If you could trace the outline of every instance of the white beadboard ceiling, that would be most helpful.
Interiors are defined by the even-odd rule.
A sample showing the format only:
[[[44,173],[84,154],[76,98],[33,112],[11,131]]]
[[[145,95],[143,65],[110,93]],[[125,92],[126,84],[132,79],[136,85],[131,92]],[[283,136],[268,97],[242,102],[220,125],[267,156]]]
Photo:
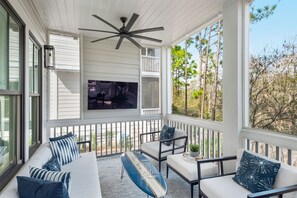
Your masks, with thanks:
[[[166,30],[158,32],[140,34],[142,35],[152,37],[163,40],[162,45],[170,45],[186,35],[187,34],[219,14],[222,10],[223,0],[31,0],[35,6],[42,20],[48,29],[71,33],[80,34],[97,38],[102,38],[112,35],[107,33],[97,33],[77,30],[79,27],[114,31],[113,29],[90,15],[96,14],[109,22],[119,28],[123,25],[120,20],[120,16],[125,16],[129,20],[133,13],[139,14],[139,17],[131,29],[132,30],[163,26]],[[135,39],[142,44],[149,44],[160,45],[157,43]]]

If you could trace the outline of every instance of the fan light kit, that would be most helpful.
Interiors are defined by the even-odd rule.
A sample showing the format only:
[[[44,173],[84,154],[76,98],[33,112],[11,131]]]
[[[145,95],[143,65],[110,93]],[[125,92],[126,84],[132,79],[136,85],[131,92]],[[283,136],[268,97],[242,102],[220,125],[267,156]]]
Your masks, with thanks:
[[[119,29],[113,25],[102,18],[96,15],[91,15],[94,17],[108,25],[117,31],[118,32],[112,31],[98,30],[94,29],[78,28],[79,30],[90,31],[108,33],[114,34],[114,35],[99,39],[97,39],[90,42],[92,43],[116,37],[120,37],[117,44],[115,49],[119,49],[124,38],[128,39],[131,42],[139,48],[142,49],[143,47],[137,42],[132,38],[137,38],[161,43],[163,41],[161,40],[149,37],[138,35],[139,34],[148,32],[161,31],[165,29],[163,27],[159,27],[143,29],[131,31],[130,30],[133,25],[139,16],[138,14],[134,13],[130,19],[127,25],[125,25],[127,18],[125,17],[121,17],[120,19],[123,24],[123,26]]]

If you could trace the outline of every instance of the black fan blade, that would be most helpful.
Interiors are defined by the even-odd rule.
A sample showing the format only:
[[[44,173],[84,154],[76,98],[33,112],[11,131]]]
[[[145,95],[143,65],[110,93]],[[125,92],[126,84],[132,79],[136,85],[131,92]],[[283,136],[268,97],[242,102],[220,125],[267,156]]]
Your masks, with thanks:
[[[128,32],[131,28],[139,16],[138,14],[134,13],[130,19],[128,23],[125,28],[125,32],[126,30]]]
[[[117,44],[115,49],[119,49],[120,46],[123,40],[123,36],[122,38],[121,36]]]
[[[78,30],[91,31],[99,32],[108,33],[118,34],[118,32],[107,31],[101,30],[90,29],[82,28],[78,28]]]
[[[156,31],[160,31],[164,30],[164,27],[158,27],[154,28],[150,28],[138,30],[132,31],[128,33],[130,34],[136,34],[150,32]]]
[[[115,37],[118,37],[120,35],[113,35],[115,36],[111,36],[99,39],[91,41],[91,43],[92,43],[104,40]]]
[[[94,17],[100,20],[105,23],[119,32],[121,31],[116,27],[110,23],[100,17],[96,15],[91,15]]]
[[[143,47],[133,39],[131,37],[127,37],[128,40],[130,41],[139,48],[142,49]]]
[[[142,36],[138,35],[129,35],[132,37],[143,39],[152,41],[161,43],[163,41],[158,39]]]

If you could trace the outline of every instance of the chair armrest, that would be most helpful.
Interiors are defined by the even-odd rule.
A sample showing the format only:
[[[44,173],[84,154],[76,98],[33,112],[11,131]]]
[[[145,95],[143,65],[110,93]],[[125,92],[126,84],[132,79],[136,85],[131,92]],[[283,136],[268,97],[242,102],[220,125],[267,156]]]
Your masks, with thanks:
[[[146,135],[151,135],[162,132],[160,131],[155,131],[153,132],[143,133],[139,135],[140,139],[140,142],[142,145],[143,141],[143,136]],[[156,141],[154,139],[153,137],[153,141]]]
[[[169,152],[167,151],[172,151],[172,154],[176,153],[174,151],[181,148],[184,148],[184,153],[186,149],[187,138],[189,137],[185,136],[181,136],[179,137],[168,139],[160,140],[159,143],[159,159],[161,159],[161,154],[164,153]],[[162,151],[162,143],[163,143],[168,141],[172,141],[172,147],[173,148]],[[180,140],[181,139],[185,139],[185,141],[184,145],[178,146],[176,148],[175,143],[176,140]]]
[[[77,143],[78,145],[83,144],[88,144],[89,146],[89,152],[91,152],[91,141],[89,140],[85,140],[87,141],[78,141]]]
[[[227,175],[235,174],[236,173],[232,173],[224,174],[223,162],[225,161],[236,160],[237,158],[237,156],[225,156],[227,157],[215,158],[211,159],[207,159],[197,160],[197,165],[198,179],[198,183],[199,183],[201,179],[205,179],[207,178],[202,178],[201,175],[201,164],[205,163],[218,162],[220,165],[220,173],[222,173],[218,176],[213,176],[216,177]]]
[[[292,192],[297,191],[297,185],[290,185],[292,186],[280,187],[282,188],[273,189],[269,190],[256,193],[249,194],[247,197],[248,198],[261,198],[273,196],[277,196],[278,194],[278,197],[282,197],[282,194],[288,193]]]
[[[163,143],[169,141],[174,141],[175,143],[175,140],[184,139],[188,138],[186,137],[188,136],[182,136],[178,137],[169,139],[166,139],[160,140],[160,143]]]

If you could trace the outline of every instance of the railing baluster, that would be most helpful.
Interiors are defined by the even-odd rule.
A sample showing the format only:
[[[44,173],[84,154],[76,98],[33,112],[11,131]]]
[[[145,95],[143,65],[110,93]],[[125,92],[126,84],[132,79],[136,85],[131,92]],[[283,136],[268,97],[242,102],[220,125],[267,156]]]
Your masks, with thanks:
[[[288,159],[288,165],[292,165],[292,150],[290,149],[288,149],[288,157],[287,155]]]
[[[127,142],[126,144],[127,138],[127,122],[125,122],[125,138],[124,142],[126,142],[124,144],[125,152],[127,152],[127,147],[126,149]]]
[[[211,151],[210,140],[211,142],[210,135],[210,131],[207,129],[208,145],[208,157],[209,159],[211,155]]]
[[[113,142],[113,135],[114,137],[113,132],[114,134],[113,129],[113,123],[110,123],[109,127],[110,125],[110,132],[111,130],[110,135],[111,133],[110,137],[111,135],[110,140],[110,146],[111,154],[113,154],[113,146],[112,148]]]
[[[135,150],[136,142],[135,129],[136,131],[135,126],[135,120],[133,123],[133,129],[134,135],[133,139],[134,141],[133,150]]]
[[[215,158],[215,136],[214,131],[211,130],[210,133],[211,131],[212,139],[212,146],[213,158]]]
[[[221,133],[217,132],[218,146],[217,150],[218,152],[216,157],[221,157],[221,143],[220,138],[221,140],[220,134]]]
[[[95,149],[96,156],[98,156],[98,151],[97,140],[98,134],[97,133],[98,129],[98,125],[96,123],[95,126],[95,130],[94,128],[95,132],[94,130],[95,140],[94,139],[95,143],[94,145],[95,145],[95,148],[92,148],[93,146],[90,147],[93,149],[91,150]],[[92,143],[90,144],[92,145]]]
[[[280,149],[277,145],[276,148],[276,160],[280,160]]]

